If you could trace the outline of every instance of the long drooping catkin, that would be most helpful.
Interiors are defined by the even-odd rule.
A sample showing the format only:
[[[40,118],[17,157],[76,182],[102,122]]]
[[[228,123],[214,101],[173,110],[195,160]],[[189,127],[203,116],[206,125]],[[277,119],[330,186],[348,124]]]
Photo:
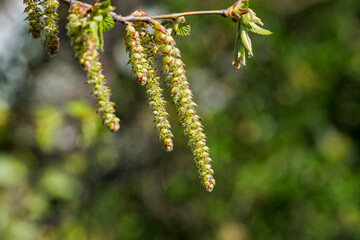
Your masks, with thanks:
[[[82,3],[78,3],[71,6],[69,17],[68,15],[69,22],[66,27],[71,40],[71,45],[73,45],[75,51],[75,55],[79,57],[79,60],[84,70],[87,70],[88,79],[87,83],[91,84],[93,88],[92,92],[95,96],[98,107],[98,111],[101,115],[104,126],[105,124],[112,132],[116,131],[120,128],[119,121],[121,120],[114,115],[115,109],[114,110],[115,103],[110,101],[111,90],[105,85],[106,79],[102,72],[102,65],[99,59],[100,56],[98,51],[99,41],[96,31],[97,17],[90,14]]]
[[[164,56],[163,61],[164,65],[163,70],[168,75],[165,81],[169,88],[173,101],[177,108],[177,112],[180,120],[180,124],[185,128],[184,133],[189,137],[189,145],[195,158],[195,163],[199,170],[199,175],[201,179],[201,183],[203,184],[207,191],[211,192],[214,188],[215,182],[213,175],[214,172],[211,166],[212,159],[209,156],[209,149],[206,145],[206,137],[199,117],[196,113],[195,108],[197,106],[193,99],[191,90],[185,74],[184,65],[180,57],[180,51],[176,48],[174,39],[170,36],[165,28],[159,22],[153,21],[154,33],[155,42],[160,45],[161,52]]]
[[[173,148],[173,142],[172,140],[173,136],[168,118],[169,115],[165,109],[166,103],[162,95],[163,89],[161,89],[159,82],[160,78],[156,76],[155,66],[153,62],[153,48],[154,46],[152,37],[149,32],[144,28],[148,27],[144,23],[134,25],[128,24],[125,29],[126,45],[127,50],[129,53],[130,62],[132,66],[132,72],[135,77],[137,77],[139,83],[146,86],[146,92],[148,99],[148,104],[153,114],[154,118],[155,126],[158,131],[158,135],[163,147],[166,151],[171,151]]]

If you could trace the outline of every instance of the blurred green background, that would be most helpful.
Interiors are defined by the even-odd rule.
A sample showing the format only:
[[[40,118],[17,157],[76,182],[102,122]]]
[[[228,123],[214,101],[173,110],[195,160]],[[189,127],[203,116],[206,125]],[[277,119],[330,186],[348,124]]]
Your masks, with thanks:
[[[117,112],[122,121],[120,131],[112,135],[100,123],[86,78],[72,52],[65,30],[67,6],[63,4],[60,9],[61,48],[58,56],[51,58],[46,55],[42,41],[33,40],[27,33],[28,27],[24,20],[22,0],[1,0],[0,5],[0,122],[0,240],[51,240],[165,239],[223,240],[334,239],[351,240],[360,239],[360,24],[360,2],[356,0],[284,0],[250,1],[250,5],[274,35],[266,37],[252,35],[255,56],[248,60],[247,66],[236,72],[231,65],[231,55],[235,38],[236,24],[219,16],[198,16],[188,17],[193,33],[188,37],[177,37],[177,46],[181,49],[187,72],[205,127],[212,156],[217,184],[213,193],[207,193],[200,184],[192,156],[175,116],[176,110],[170,103],[168,108],[175,135],[175,149],[170,153],[164,152],[154,130],[151,112],[146,105],[145,91],[130,74],[123,38],[124,27],[119,23],[112,31],[105,34],[105,48],[102,59],[109,83],[114,90],[112,99],[117,103]],[[222,9],[234,4],[229,0],[203,0],[113,1],[118,13],[126,15],[138,8],[153,14],[198,10]]]

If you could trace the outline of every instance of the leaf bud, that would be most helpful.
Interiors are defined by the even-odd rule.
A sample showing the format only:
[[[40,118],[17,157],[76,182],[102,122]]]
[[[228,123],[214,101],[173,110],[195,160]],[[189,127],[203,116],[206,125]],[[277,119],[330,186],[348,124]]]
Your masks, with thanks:
[[[241,30],[241,39],[244,46],[248,52],[250,56],[253,56],[252,49],[252,44],[250,38],[246,29],[244,25]]]

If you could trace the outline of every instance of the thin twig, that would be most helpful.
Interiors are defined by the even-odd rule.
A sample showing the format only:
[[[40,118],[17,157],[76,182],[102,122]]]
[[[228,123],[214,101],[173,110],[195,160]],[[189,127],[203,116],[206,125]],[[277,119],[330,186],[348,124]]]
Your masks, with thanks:
[[[226,17],[228,16],[228,14],[227,10],[223,9],[225,10],[218,10],[200,11],[195,11],[179,13],[175,13],[169,14],[152,16],[152,19],[174,19],[185,16],[204,15],[220,15]]]
[[[162,15],[146,16],[142,17],[138,17],[131,15],[126,16],[122,16],[113,12],[110,13],[110,14],[116,22],[120,22],[124,24],[128,22],[133,22],[137,21],[146,22],[150,22],[154,20],[165,19],[174,19],[185,16],[204,15],[220,15],[226,17],[228,16],[228,13],[226,9],[222,10],[218,10],[202,11],[195,11],[179,13],[166,14]],[[63,2],[70,4],[79,3],[79,2],[83,3],[85,7],[91,7],[91,5],[80,1],[74,0],[60,0]]]

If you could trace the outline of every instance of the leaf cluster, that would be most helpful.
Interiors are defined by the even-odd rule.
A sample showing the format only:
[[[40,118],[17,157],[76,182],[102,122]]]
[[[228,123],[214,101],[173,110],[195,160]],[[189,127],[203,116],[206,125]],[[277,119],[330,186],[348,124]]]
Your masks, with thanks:
[[[106,1],[99,3],[97,2],[93,4],[92,9],[92,14],[93,18],[97,20],[97,24],[95,27],[95,32],[97,32],[99,42],[98,46],[102,51],[103,49],[104,43],[103,36],[103,32],[111,30],[114,26],[114,21],[113,17],[108,13],[112,12],[115,8],[111,6],[111,2],[110,0],[106,0]]]

